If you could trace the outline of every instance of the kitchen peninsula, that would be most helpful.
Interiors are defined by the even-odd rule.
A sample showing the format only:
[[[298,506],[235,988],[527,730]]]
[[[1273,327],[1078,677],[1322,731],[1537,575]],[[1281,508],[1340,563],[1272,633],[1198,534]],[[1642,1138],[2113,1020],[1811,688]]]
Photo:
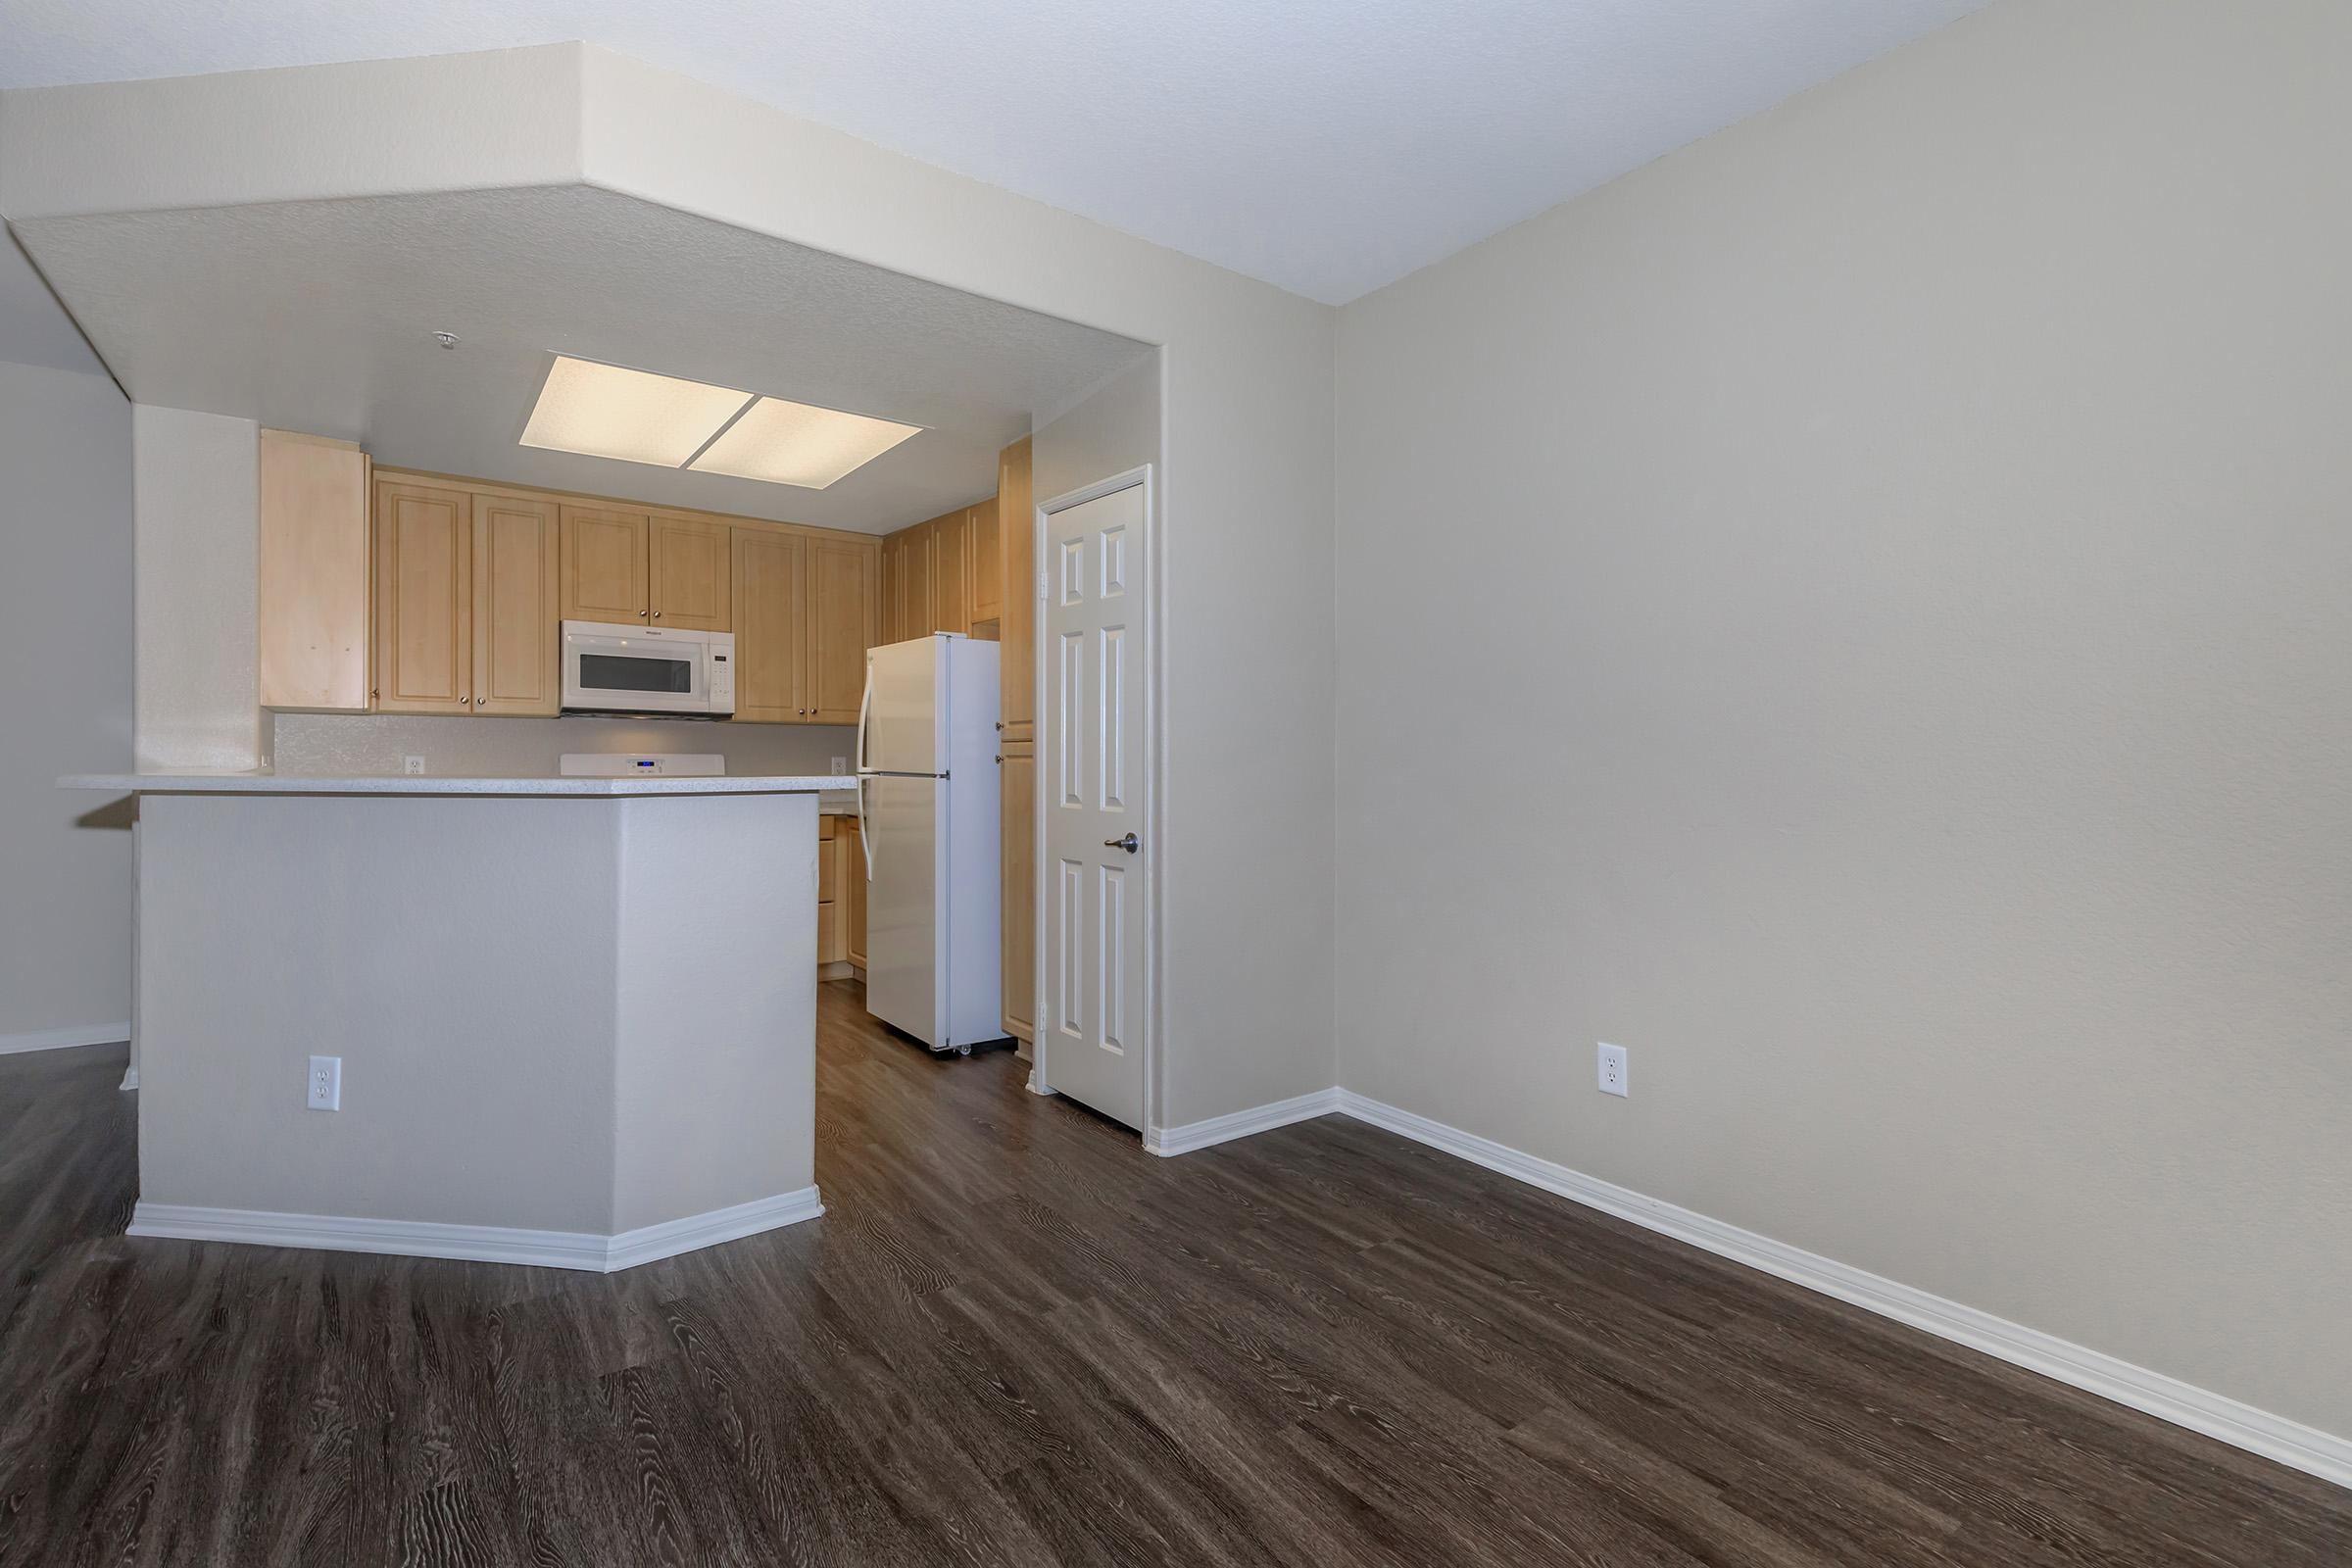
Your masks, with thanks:
[[[842,780],[800,776],[566,778],[284,777],[262,773],[72,775],[63,786],[139,795],[137,1014],[140,1193],[130,1234],[613,1270],[813,1217],[813,1053],[819,794]]]

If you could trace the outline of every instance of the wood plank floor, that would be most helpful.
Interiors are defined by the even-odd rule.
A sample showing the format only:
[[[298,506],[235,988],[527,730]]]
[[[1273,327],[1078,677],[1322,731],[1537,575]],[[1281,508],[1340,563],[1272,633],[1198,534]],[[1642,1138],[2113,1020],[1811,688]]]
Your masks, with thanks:
[[[2352,1494],[1693,1251],[1345,1119],[1331,1118],[1170,1161],[1075,1106],[1027,1095],[1009,1054],[939,1062],[867,1023],[853,983],[821,987],[818,1174],[829,1212],[822,1220],[613,1276],[124,1239],[135,1184],[130,1097],[118,1094],[119,1047],[0,1057],[0,1563],[966,1564],[2214,1565],[2313,1568],[2352,1565]]]

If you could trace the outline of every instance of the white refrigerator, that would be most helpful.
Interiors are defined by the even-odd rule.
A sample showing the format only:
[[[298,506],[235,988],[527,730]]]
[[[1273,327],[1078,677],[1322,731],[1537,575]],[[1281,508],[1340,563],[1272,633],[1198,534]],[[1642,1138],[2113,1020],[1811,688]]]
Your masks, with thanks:
[[[869,650],[858,740],[858,800],[867,889],[866,1005],[869,1012],[938,1052],[969,1053],[974,1043],[1003,1039],[1000,954],[1000,785],[996,757],[999,705],[999,645],[943,633]]]

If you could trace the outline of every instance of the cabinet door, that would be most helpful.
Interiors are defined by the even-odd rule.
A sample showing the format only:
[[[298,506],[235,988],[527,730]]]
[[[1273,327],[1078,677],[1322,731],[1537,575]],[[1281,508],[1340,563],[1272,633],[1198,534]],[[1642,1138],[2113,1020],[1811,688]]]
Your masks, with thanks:
[[[559,712],[561,694],[558,507],[554,503],[478,494],[471,499],[472,705],[476,712],[550,715]]]
[[[929,630],[970,634],[969,510],[965,509],[938,517],[932,524],[934,540],[932,594],[933,598],[933,619]]]
[[[471,682],[470,548],[470,494],[466,491],[385,480],[376,486],[376,707],[381,712],[451,713],[470,711]]]
[[[839,833],[840,867],[839,880],[839,902],[846,915],[844,922],[847,957],[862,971],[866,965],[866,870],[859,828],[856,817],[844,818]]]
[[[808,591],[808,543],[803,535],[741,527],[734,531],[732,558],[737,709],[735,721],[799,722],[806,716],[805,624]]]
[[[645,514],[564,504],[561,509],[561,618],[610,623],[627,623],[648,618],[648,517]]]
[[[259,704],[264,708],[319,711],[365,711],[368,706],[369,617],[368,458],[353,443],[263,429],[259,439],[258,573],[256,616]]]
[[[842,961],[848,956],[842,909],[838,901],[839,858],[839,816],[819,815],[817,944],[816,961],[820,967]]]
[[[1035,817],[1036,762],[1033,744],[1005,742],[1001,761],[1001,931],[1003,1025],[1006,1033],[1031,1044],[1035,1038],[1035,959],[1036,956]]]
[[[698,519],[656,515],[651,524],[651,602],[653,622],[665,627],[727,632],[732,626],[730,528]]]
[[[1002,618],[1004,588],[1001,516],[997,497],[992,497],[969,510],[968,546],[970,588],[968,620],[971,625]]]
[[[829,724],[856,724],[863,691],[865,653],[875,642],[877,554],[872,546],[821,539],[810,544],[808,625],[807,689],[808,721]]]
[[[932,632],[933,530],[930,523],[924,523],[908,531],[903,573],[905,613],[902,641],[926,636]]]
[[[1025,437],[1001,453],[998,499],[1002,529],[1004,611],[1001,620],[1001,716],[1006,741],[1034,740],[1035,677],[1035,630],[1039,600],[1035,589],[1034,537],[1030,438]]]

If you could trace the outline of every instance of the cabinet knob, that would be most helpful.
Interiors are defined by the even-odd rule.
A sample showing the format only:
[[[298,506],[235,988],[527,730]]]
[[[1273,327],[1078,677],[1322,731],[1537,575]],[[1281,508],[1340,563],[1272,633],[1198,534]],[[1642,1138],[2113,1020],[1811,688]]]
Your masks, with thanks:
[[[660,618],[662,613],[658,609],[652,612],[653,618]]]
[[[641,618],[645,618],[648,614],[648,611],[642,609],[637,612]]]

